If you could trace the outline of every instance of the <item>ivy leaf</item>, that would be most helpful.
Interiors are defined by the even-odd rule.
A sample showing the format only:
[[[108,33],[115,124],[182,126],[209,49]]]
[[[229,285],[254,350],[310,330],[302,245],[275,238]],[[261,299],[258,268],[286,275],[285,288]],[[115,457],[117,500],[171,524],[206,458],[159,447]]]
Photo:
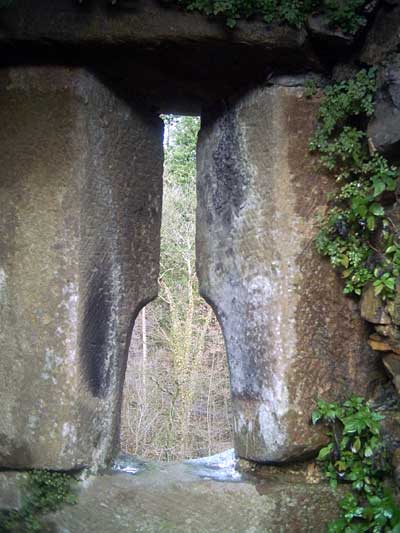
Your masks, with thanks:
[[[376,216],[383,216],[385,212],[384,211],[384,207],[379,204],[375,203],[371,205],[369,210],[370,210],[371,213]]]
[[[384,182],[380,180],[374,182],[374,197],[376,197],[380,195],[381,193],[385,191],[386,187]]]
[[[328,533],[342,533],[346,530],[347,524],[346,520],[341,518],[336,520],[328,525]]]
[[[337,488],[338,482],[336,479],[330,479],[330,486],[334,491]]]
[[[382,284],[378,284],[380,285],[376,285],[374,289],[374,294],[377,296],[383,291],[384,285]]]
[[[361,446],[361,442],[359,437],[356,437],[356,438],[353,443],[351,447],[351,451],[354,453],[358,453],[360,450]]]
[[[328,446],[324,447],[320,450],[318,455],[317,458],[318,461],[322,461],[326,459],[331,453],[333,449],[333,445],[331,442]]]
[[[316,425],[315,424],[322,418],[322,415],[320,411],[318,410],[314,410],[312,413],[312,424]]]
[[[388,247],[385,251],[386,254],[389,254],[395,252],[397,248],[396,245],[392,245]]]
[[[368,444],[365,448],[364,454],[367,458],[372,456],[373,455],[373,451],[371,447]]]
[[[349,266],[349,257],[345,255],[343,255],[341,259],[341,263],[344,268],[347,269]]]
[[[375,216],[370,215],[367,219],[367,226],[370,231],[374,231],[375,227]]]
[[[395,279],[393,278],[388,278],[383,280],[385,286],[391,290],[394,290],[395,288]]]

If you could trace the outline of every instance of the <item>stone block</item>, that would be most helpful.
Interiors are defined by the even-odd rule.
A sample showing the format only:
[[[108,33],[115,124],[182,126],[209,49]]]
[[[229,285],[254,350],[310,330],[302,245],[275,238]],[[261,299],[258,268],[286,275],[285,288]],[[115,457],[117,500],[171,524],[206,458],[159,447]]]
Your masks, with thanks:
[[[373,23],[367,35],[365,43],[361,51],[360,60],[364,63],[372,65],[382,62],[390,52],[396,51],[400,43],[400,6],[396,5],[392,6],[381,6]]]
[[[9,471],[0,472],[0,511],[9,510],[16,510],[20,508],[22,495],[21,487],[25,474]]]
[[[119,97],[86,70],[54,66],[4,69],[0,72],[1,161],[0,194],[0,397],[2,412],[0,419],[0,468],[43,468],[67,470],[102,466],[109,461],[118,440],[119,413],[128,346],[134,319],[139,308],[157,295],[162,177],[162,122],[139,105]]]
[[[360,306],[361,316],[366,320],[374,324],[385,325],[391,324],[391,319],[386,311],[385,306],[380,296],[375,294],[374,286],[371,284],[364,288],[360,302]]]
[[[390,61],[382,71],[381,78],[382,76],[381,85],[376,98],[374,115],[368,126],[368,134],[370,142],[374,149],[396,161],[400,161],[400,58],[400,54],[396,54],[391,57]]]
[[[334,180],[325,176],[308,150],[308,143],[315,124],[319,101],[305,99],[302,88],[276,87],[255,90],[232,105],[226,105],[204,116],[198,151],[198,199],[197,266],[201,293],[213,307],[221,324],[226,344],[231,378],[234,418],[234,432],[236,451],[241,458],[268,463],[293,461],[314,453],[324,441],[323,431],[309,423],[316,399],[341,400],[353,394],[369,397],[377,383],[384,379],[379,356],[368,347],[365,326],[355,302],[343,295],[343,284],[328,262],[316,253],[314,239],[318,229],[316,215],[326,210],[326,193],[332,189]]]

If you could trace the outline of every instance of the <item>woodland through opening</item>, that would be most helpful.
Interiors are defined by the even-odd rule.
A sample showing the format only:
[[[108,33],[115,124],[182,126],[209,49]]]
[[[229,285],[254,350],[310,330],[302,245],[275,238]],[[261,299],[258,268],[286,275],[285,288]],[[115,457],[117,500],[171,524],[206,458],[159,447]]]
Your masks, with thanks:
[[[231,403],[228,366],[223,339],[220,327],[210,306],[199,296],[195,265],[196,181],[196,144],[200,123],[199,117],[162,115],[165,125],[164,144],[164,181],[159,290],[159,297],[144,308],[136,319],[130,347],[125,381],[121,428],[121,450],[144,458],[169,461],[211,455],[232,447]]]

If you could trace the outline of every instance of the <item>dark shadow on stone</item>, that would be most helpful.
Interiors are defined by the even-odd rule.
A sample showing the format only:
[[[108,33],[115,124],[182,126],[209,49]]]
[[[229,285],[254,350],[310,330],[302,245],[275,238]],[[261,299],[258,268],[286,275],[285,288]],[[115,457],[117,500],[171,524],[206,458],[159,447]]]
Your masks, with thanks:
[[[104,397],[108,388],[110,379],[109,370],[107,367],[107,344],[110,325],[111,313],[111,293],[109,285],[109,278],[110,274],[108,265],[104,262],[102,271],[95,272],[89,282],[85,307],[80,351],[81,363],[85,380],[92,394],[96,397]]]

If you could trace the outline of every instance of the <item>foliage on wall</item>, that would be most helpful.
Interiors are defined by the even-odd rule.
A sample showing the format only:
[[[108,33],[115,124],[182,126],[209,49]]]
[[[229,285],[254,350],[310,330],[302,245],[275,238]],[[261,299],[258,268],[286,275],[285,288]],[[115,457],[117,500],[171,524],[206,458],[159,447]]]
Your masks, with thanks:
[[[20,484],[22,495],[22,503],[19,510],[0,513],[0,531],[7,532],[21,532],[30,533],[43,531],[43,525],[41,521],[41,516],[56,511],[66,504],[74,505],[77,501],[76,489],[77,483],[76,479],[71,475],[59,472],[55,472],[46,470],[32,470],[25,476]]]
[[[175,2],[190,11],[198,11],[208,16],[225,18],[228,26],[234,28],[239,19],[248,19],[254,17],[261,17],[266,23],[277,22],[285,23],[299,28],[304,22],[307,16],[315,12],[321,12],[326,14],[331,25],[339,28],[346,33],[355,33],[366,21],[363,8],[367,2],[363,0],[348,0],[344,2],[340,0],[222,0],[175,0]]]
[[[318,401],[318,407],[312,414],[313,424],[321,422],[328,426],[330,443],[321,449],[317,459],[334,489],[339,482],[349,484],[353,490],[343,497],[340,503],[341,517],[329,525],[328,533],[359,532],[400,532],[400,511],[389,488],[384,483],[384,479],[391,470],[389,459],[380,432],[380,426],[383,416],[371,409],[364,399],[355,396],[342,403]]]
[[[388,215],[385,207],[395,202],[395,192],[399,170],[388,162],[383,156],[373,152],[368,145],[365,131],[368,119],[374,112],[374,98],[376,91],[376,69],[361,70],[353,79],[330,86],[325,90],[318,116],[318,126],[310,144],[311,150],[319,153],[321,163],[335,178],[339,188],[337,192],[331,196],[330,208],[325,218],[321,222],[321,229],[317,239],[317,249],[323,255],[328,257],[332,265],[341,272],[345,282],[344,293],[360,295],[364,286],[369,282],[373,282],[376,294],[380,294],[383,300],[393,298],[395,290],[396,279],[400,273],[400,244],[397,228]]]

